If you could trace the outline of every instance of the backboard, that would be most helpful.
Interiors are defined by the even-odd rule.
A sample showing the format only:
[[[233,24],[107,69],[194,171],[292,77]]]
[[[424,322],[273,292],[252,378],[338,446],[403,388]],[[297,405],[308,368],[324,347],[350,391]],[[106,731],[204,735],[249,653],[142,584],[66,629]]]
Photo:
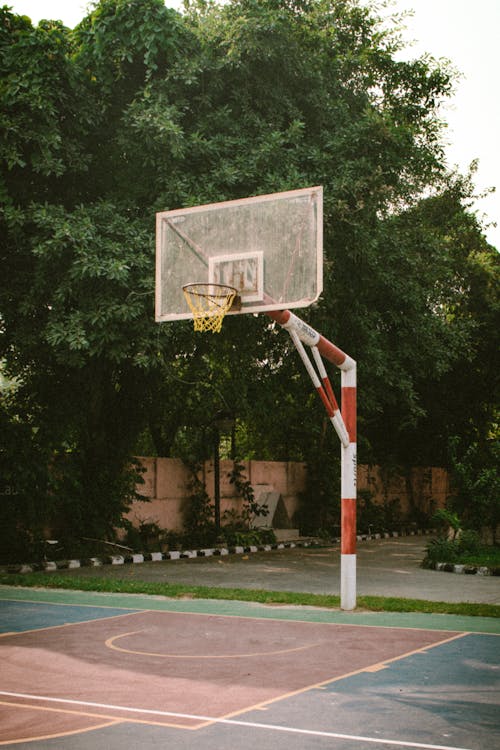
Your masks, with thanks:
[[[183,293],[183,285],[200,282],[236,287],[240,300],[228,314],[253,313],[310,306],[322,293],[322,186],[157,213],[156,221],[156,322],[188,319],[192,317]]]

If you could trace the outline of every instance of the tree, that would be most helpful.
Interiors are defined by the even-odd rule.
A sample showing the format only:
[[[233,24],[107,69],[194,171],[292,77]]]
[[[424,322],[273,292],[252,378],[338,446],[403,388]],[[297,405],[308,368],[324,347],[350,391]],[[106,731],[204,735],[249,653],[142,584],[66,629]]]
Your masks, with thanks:
[[[435,395],[444,389],[477,331],[481,331],[473,359],[479,369],[493,329],[492,255],[466,205],[473,187],[447,173],[440,143],[439,104],[452,90],[451,71],[427,57],[408,62],[396,62],[397,38],[384,30],[374,11],[353,0],[234,0],[224,5],[189,2],[183,15],[166,8],[161,0],[101,0],[73,32],[52,21],[37,26],[3,8],[0,47],[2,117],[6,135],[1,144],[1,257],[5,280],[0,288],[1,354],[8,374],[17,378],[18,420],[36,424],[51,455],[58,456],[52,493],[59,501],[57,513],[84,534],[110,534],[133,492],[128,460],[145,428],[161,453],[189,453],[199,460],[207,450],[204,437],[218,411],[228,411],[237,418],[237,432],[247,454],[265,453],[270,458],[306,458],[315,450],[309,436],[322,433],[322,412],[286,338],[260,319],[233,318],[224,322],[224,336],[199,337],[186,324],[157,326],[153,321],[154,211],[317,184],[325,189],[325,295],[307,315],[314,326],[360,361],[362,460],[409,460],[418,426],[438,414]],[[492,408],[484,398],[485,425]]]
[[[497,354],[491,350],[498,318],[498,253],[486,243],[474,216],[464,211],[463,204],[467,199],[466,187],[461,179],[454,183],[450,180],[437,195],[423,199],[414,207],[379,224],[375,239],[375,253],[367,258],[362,287],[366,314],[370,316],[371,326],[367,330],[379,351],[365,351],[365,360],[369,366],[368,381],[361,376],[361,388],[365,395],[362,417],[372,394],[384,414],[384,433],[380,434],[376,405],[367,416],[366,431],[376,461],[407,464],[445,465],[447,461],[447,436],[467,432],[467,423],[484,435],[488,433],[498,395]],[[474,395],[480,381],[485,386]]]
[[[12,388],[2,388],[0,395],[0,434],[2,438],[0,445],[0,558],[2,564],[19,561],[27,550],[34,551],[37,540],[42,538],[48,520],[51,516],[51,499],[47,490],[49,483],[48,468],[51,457],[50,452],[40,439],[35,419],[31,424],[19,418],[18,411],[12,395]]]
[[[493,544],[497,543],[497,532],[500,521],[500,476],[499,471],[500,441],[497,437],[492,437],[481,445],[477,443],[466,444],[459,438],[455,437],[450,440],[450,448],[452,472],[455,492],[450,501],[451,508],[456,511],[466,527],[481,532],[490,531]]]
[[[415,339],[419,366],[414,368],[414,386],[421,414],[413,430],[410,424],[401,431],[398,443],[399,454],[406,464],[449,465],[448,443],[451,436],[459,435],[470,444],[477,441],[482,445],[491,438],[498,422],[497,409],[499,396],[498,351],[494,343],[499,324],[499,273],[500,257],[496,249],[488,245],[473,214],[464,211],[463,204],[467,199],[468,188],[460,178],[439,195],[421,202],[415,214],[419,242],[430,282],[434,273],[434,310],[430,308],[429,331]],[[422,346],[427,357],[435,359],[435,372],[427,370],[421,354]]]
[[[20,378],[18,401],[25,393],[27,398],[25,418],[33,417],[33,408],[42,434],[59,458],[52,489],[61,500],[56,512],[78,534],[111,533],[133,491],[134,483],[129,481],[127,490],[121,480],[119,493],[114,486],[129,460],[131,446],[144,422],[142,413],[143,363],[154,344],[150,319],[151,310],[144,306],[144,295],[151,296],[152,261],[148,248],[149,235],[139,223],[126,218],[113,205],[101,203],[68,211],[60,206],[31,206],[23,211],[23,244],[19,243],[15,253],[15,223],[18,212],[7,210],[5,214],[12,240],[4,265],[9,271],[24,256],[23,271],[26,281],[21,298],[2,305],[6,331],[3,337],[7,362]]]
[[[19,379],[17,399],[24,407],[23,421],[35,420],[55,463],[47,492],[58,500],[51,504],[63,533],[111,536],[133,494],[137,474],[130,470],[130,454],[144,421],[142,406],[148,370],[154,373],[162,354],[162,337],[152,320],[154,262],[151,214],[145,218],[127,196],[121,197],[114,180],[125,168],[112,169],[113,157],[126,164],[127,158],[120,154],[117,132],[122,112],[165,53],[165,30],[178,15],[167,11],[161,2],[152,2],[138,25],[145,37],[131,35],[138,46],[148,43],[147,28],[164,44],[150,59],[144,47],[128,75],[121,72],[131,51],[126,46],[99,56],[107,23],[113,26],[115,3],[104,3],[96,13],[96,25],[84,25],[74,34],[57,23],[45,22],[34,30],[26,18],[18,18],[2,8],[2,108],[8,136],[3,145],[3,182],[2,261],[8,283],[1,289],[0,304],[3,325],[2,350],[8,372]],[[105,38],[114,46],[122,32],[116,29]],[[95,33],[93,52],[81,42]],[[145,9],[135,2],[133,9],[136,17]],[[90,64],[92,56],[97,60],[95,76]],[[129,4],[120,2],[117,9],[126,11]],[[120,16],[125,28],[132,20]]]

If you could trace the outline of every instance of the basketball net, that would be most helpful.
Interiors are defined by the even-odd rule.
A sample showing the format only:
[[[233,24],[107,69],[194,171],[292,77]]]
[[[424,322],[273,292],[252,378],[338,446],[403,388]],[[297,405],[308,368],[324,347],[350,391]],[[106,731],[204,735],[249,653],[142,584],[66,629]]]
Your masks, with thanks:
[[[218,333],[221,329],[224,317],[231,308],[237,294],[237,290],[229,286],[212,283],[191,283],[182,287],[188,305],[193,315],[194,331]]]

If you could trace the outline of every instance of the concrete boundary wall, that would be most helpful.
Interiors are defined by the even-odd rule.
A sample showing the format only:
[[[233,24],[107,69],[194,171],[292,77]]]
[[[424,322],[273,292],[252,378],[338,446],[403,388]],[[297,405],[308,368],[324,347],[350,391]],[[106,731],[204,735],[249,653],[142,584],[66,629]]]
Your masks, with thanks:
[[[414,467],[404,476],[395,472],[391,472],[379,466],[359,465],[358,470],[358,494],[362,495],[362,491],[368,491],[373,501],[378,504],[391,503],[395,501],[399,501],[401,511],[405,516],[415,508],[427,515],[432,515],[437,508],[444,507],[451,492],[448,472],[440,467]]]
[[[166,529],[173,531],[182,531],[183,511],[190,495],[190,472],[180,459],[139,457],[145,470],[143,477],[144,483],[137,486],[138,493],[149,499],[149,502],[135,501],[126,517],[136,526],[141,522],[153,522]],[[306,464],[294,462],[242,461],[242,476],[252,484],[257,503],[261,495],[270,491],[279,492],[291,519],[298,509],[300,493],[304,491],[306,486]],[[229,460],[220,460],[220,494],[221,516],[227,511],[241,512],[243,500],[237,494],[229,478],[235,462]],[[210,498],[214,499],[214,469],[212,461],[206,461],[202,468],[200,477],[204,482]]]
[[[190,472],[180,459],[139,457],[145,470],[143,475],[144,483],[138,485],[137,490],[148,502],[135,501],[126,517],[135,525],[145,522],[153,522],[170,531],[182,531],[183,511],[190,495]],[[438,467],[417,467],[412,469],[406,477],[388,472],[377,466],[360,465],[358,469],[358,493],[369,492],[371,501],[381,504],[397,501],[403,515],[415,507],[426,513],[431,513],[438,507],[443,507],[450,492],[449,479],[446,470]],[[251,482],[257,502],[269,492],[278,492],[282,499],[288,516],[292,521],[299,506],[300,496],[307,486],[307,468],[305,463],[264,461],[242,461],[244,478]],[[243,502],[228,479],[233,467],[233,461],[221,460],[220,467],[221,516],[226,511],[241,512]],[[214,471],[213,462],[207,461],[202,468],[200,478],[204,481],[209,497],[214,498]]]

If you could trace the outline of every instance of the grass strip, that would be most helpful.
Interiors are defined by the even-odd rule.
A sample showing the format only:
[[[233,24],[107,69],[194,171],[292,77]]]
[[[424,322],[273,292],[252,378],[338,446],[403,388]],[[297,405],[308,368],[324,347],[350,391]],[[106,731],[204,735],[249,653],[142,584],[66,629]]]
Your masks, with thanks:
[[[98,577],[89,577],[81,578],[56,574],[31,573],[29,574],[0,574],[0,584],[23,587],[51,588],[110,593],[151,595],[172,598],[182,598],[228,600],[255,602],[265,604],[285,604],[295,606],[312,606],[330,609],[340,609],[340,596],[280,591],[272,591],[253,589],[224,588],[123,580],[111,580]],[[452,603],[378,596],[358,596],[357,601],[358,609],[381,612],[415,612],[500,618],[500,605],[477,603]]]

